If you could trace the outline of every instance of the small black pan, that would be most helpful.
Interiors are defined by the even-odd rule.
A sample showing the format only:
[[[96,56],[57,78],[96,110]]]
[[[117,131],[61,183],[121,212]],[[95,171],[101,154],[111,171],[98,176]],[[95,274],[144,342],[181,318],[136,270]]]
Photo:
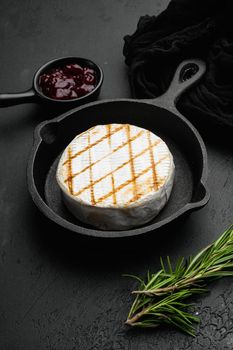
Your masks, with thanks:
[[[101,87],[103,80],[103,73],[101,68],[91,60],[84,58],[73,56],[69,56],[67,57],[63,57],[52,60],[46,63],[39,68],[34,75],[33,80],[32,87],[28,90],[23,92],[15,93],[0,93],[0,107],[7,107],[24,103],[43,103],[59,109],[64,111],[65,110],[70,109],[95,100],[99,95]],[[83,67],[85,66],[91,68],[95,71],[97,83],[94,89],[86,95],[72,99],[62,100],[50,98],[43,93],[39,83],[39,79],[41,75],[48,72],[52,69],[63,67],[68,64],[74,64],[74,63],[78,64]]]
[[[99,237],[124,237],[143,234],[153,231],[162,226],[169,223],[187,212],[204,206],[208,202],[209,193],[206,187],[207,169],[207,156],[205,147],[202,139],[193,125],[178,112],[175,106],[177,99],[183,91],[198,81],[205,72],[205,64],[201,61],[192,59],[181,63],[177,69],[168,91],[163,96],[150,100],[118,99],[94,102],[74,109],[52,120],[41,123],[35,130],[34,143],[28,166],[28,184],[31,195],[38,208],[49,218],[66,229],[80,234]],[[122,231],[103,231],[84,224],[71,215],[63,203],[60,191],[55,178],[56,169],[62,152],[71,140],[78,134],[95,125],[110,123],[127,123],[136,125],[150,130],[162,138],[168,145],[173,155],[176,168],[174,185],[170,199],[164,208],[154,220],[138,228]]]

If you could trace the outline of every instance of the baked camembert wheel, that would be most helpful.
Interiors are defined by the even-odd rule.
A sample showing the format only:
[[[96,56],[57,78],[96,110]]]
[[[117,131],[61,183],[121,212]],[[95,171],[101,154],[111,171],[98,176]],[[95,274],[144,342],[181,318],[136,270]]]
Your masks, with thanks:
[[[66,206],[79,220],[103,230],[123,230],[142,225],[151,220],[159,213],[169,199],[173,184],[175,168],[172,155],[164,141],[150,131],[140,127],[128,124],[109,124],[95,126],[75,137],[63,152],[57,168],[57,181],[61,189]]]

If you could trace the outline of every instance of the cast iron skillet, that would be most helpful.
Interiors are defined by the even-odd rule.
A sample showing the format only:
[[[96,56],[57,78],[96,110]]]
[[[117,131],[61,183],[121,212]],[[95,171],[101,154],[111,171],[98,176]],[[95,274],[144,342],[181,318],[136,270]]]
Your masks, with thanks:
[[[202,207],[208,202],[209,193],[206,187],[207,169],[207,156],[205,147],[202,139],[194,126],[178,112],[175,106],[177,99],[182,92],[199,80],[205,71],[205,64],[201,61],[192,59],[182,62],[177,69],[168,91],[163,95],[155,99],[149,100],[118,99],[93,102],[69,111],[52,120],[43,122],[35,129],[33,149],[30,156],[28,168],[28,184],[31,195],[36,205],[47,217],[68,230],[85,235],[101,237],[124,237],[144,234],[155,230],[179,217],[186,212]],[[95,125],[109,123],[130,123],[150,130],[161,137],[168,145],[173,155],[176,168],[174,186],[170,199],[164,208],[154,220],[138,228],[122,231],[105,231],[96,229],[79,221],[69,213],[62,201],[60,190],[56,182],[55,175],[58,162],[62,152],[71,140],[78,134]]]

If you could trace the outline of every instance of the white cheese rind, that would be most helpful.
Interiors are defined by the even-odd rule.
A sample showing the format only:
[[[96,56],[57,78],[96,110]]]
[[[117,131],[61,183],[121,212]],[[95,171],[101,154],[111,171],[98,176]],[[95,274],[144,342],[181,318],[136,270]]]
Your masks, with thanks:
[[[156,216],[168,201],[173,185],[175,168],[172,155],[164,141],[149,131],[138,127],[126,124],[110,124],[112,136],[106,138],[110,126],[100,125],[90,129],[76,137],[68,146],[60,159],[57,171],[57,181],[61,189],[66,206],[79,220],[103,230],[125,230],[145,224]],[[68,164],[71,168],[72,174],[76,174],[72,179],[72,192],[69,187]],[[155,163],[157,180],[155,186],[153,166]],[[78,155],[69,162],[68,150],[73,155]],[[94,145],[90,151],[89,145]],[[129,145],[128,139],[132,140]],[[131,158],[128,156],[131,151]],[[93,181],[90,183],[90,176]],[[90,163],[95,165],[90,167]],[[153,163],[151,158],[153,154]]]

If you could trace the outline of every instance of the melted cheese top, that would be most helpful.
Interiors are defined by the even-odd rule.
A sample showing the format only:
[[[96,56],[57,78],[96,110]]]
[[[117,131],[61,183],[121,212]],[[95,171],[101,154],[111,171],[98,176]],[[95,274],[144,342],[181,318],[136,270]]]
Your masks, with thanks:
[[[59,163],[57,173],[58,182],[64,191],[74,199],[89,205],[103,207],[126,207],[139,204],[147,198],[162,188],[170,177],[173,170],[173,158],[165,142],[160,138],[148,130],[133,125],[125,124],[108,124],[95,126],[75,137],[64,151]]]

